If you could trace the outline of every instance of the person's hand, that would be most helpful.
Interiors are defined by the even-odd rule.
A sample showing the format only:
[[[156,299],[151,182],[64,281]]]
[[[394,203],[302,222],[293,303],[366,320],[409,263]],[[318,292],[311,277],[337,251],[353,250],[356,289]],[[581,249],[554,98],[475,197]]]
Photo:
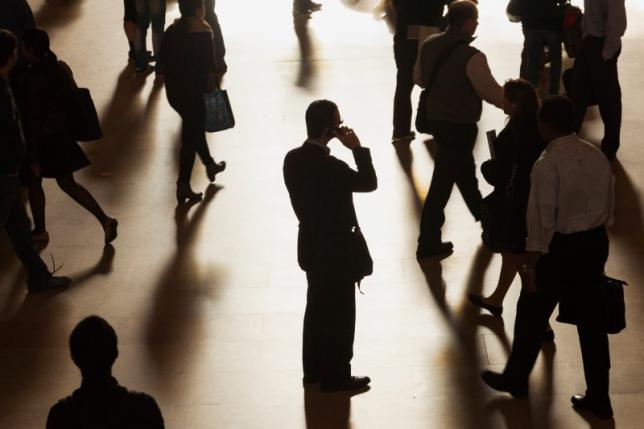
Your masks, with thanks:
[[[524,292],[531,293],[537,293],[536,280],[536,276],[534,268],[523,268],[520,272],[520,276],[522,283],[522,288]]]
[[[30,165],[30,169],[32,173],[35,177],[40,178],[42,174],[41,167],[39,163],[33,163],[31,164]]]
[[[339,127],[332,132],[339,141],[346,147],[351,150],[355,149],[361,146],[360,141],[352,129],[342,126],[344,127]]]

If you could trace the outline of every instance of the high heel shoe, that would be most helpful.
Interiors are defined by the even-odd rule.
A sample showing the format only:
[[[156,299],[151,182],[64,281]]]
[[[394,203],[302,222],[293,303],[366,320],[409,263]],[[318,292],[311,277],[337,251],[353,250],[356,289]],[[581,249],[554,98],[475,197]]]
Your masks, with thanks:
[[[181,183],[177,183],[176,197],[178,204],[183,204],[187,201],[193,202],[202,201],[202,193],[193,192],[189,184]]]
[[[213,162],[205,166],[207,175],[208,178],[211,183],[215,181],[215,178],[217,174],[225,170],[226,166],[226,162],[222,161],[218,163]]]

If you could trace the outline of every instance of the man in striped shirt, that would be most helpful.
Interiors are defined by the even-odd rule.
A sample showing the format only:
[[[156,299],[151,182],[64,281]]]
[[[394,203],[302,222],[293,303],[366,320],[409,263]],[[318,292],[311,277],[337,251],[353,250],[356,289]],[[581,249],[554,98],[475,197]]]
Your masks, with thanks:
[[[610,361],[605,315],[606,290],[602,285],[602,276],[608,255],[608,238],[605,227],[613,223],[614,189],[610,164],[599,149],[574,135],[574,107],[568,99],[562,96],[551,96],[544,100],[539,116],[539,126],[542,137],[549,142],[541,157],[533,166],[527,216],[528,239],[527,244],[528,257],[522,273],[523,287],[517,308],[513,348],[503,374],[486,371],[482,374],[483,381],[496,390],[508,392],[515,397],[525,397],[528,392],[528,379],[540,349],[540,341],[556,304],[560,304],[560,318],[577,325],[587,387],[585,395],[576,395],[571,398],[573,408],[590,411],[601,418],[611,418],[613,413],[608,392]]]

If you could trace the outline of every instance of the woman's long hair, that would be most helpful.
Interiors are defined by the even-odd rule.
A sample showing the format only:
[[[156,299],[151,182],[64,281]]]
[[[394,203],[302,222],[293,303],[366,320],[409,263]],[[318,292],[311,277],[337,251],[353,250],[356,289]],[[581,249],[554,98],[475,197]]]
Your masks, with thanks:
[[[504,92],[508,100],[516,104],[516,108],[510,118],[510,121],[514,121],[518,120],[525,121],[537,121],[539,106],[539,100],[535,89],[529,81],[522,79],[509,79],[503,86]]]

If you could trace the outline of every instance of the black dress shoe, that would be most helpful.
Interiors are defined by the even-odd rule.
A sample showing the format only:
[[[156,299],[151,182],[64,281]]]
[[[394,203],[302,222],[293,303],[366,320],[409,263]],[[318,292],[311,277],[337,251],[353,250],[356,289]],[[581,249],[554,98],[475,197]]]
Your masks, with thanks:
[[[523,385],[519,386],[514,384],[503,374],[496,373],[491,371],[484,371],[481,375],[482,380],[491,388],[498,391],[510,393],[515,398],[526,398],[528,395],[528,389],[527,382]]]
[[[340,383],[321,383],[320,388],[322,392],[329,393],[343,391],[349,391],[362,389],[367,387],[371,381],[369,377],[363,376],[353,376],[344,382]]]
[[[430,246],[419,246],[416,253],[417,259],[432,258],[438,258],[443,259],[449,256],[453,253],[453,244],[450,242],[442,242],[438,244]]]
[[[503,306],[497,306],[491,305],[485,302],[484,301],[482,296],[474,294],[469,294],[468,297],[472,304],[488,311],[495,317],[501,317],[503,310]]]
[[[68,287],[72,280],[68,277],[62,276],[50,276],[48,280],[45,284],[37,286],[29,286],[28,290],[30,294],[43,292],[51,290],[59,289]]]
[[[602,419],[611,419],[613,416],[613,411],[610,400],[609,398],[602,400],[595,400],[586,396],[577,394],[571,397],[571,402],[574,409],[592,412],[596,416]]]

